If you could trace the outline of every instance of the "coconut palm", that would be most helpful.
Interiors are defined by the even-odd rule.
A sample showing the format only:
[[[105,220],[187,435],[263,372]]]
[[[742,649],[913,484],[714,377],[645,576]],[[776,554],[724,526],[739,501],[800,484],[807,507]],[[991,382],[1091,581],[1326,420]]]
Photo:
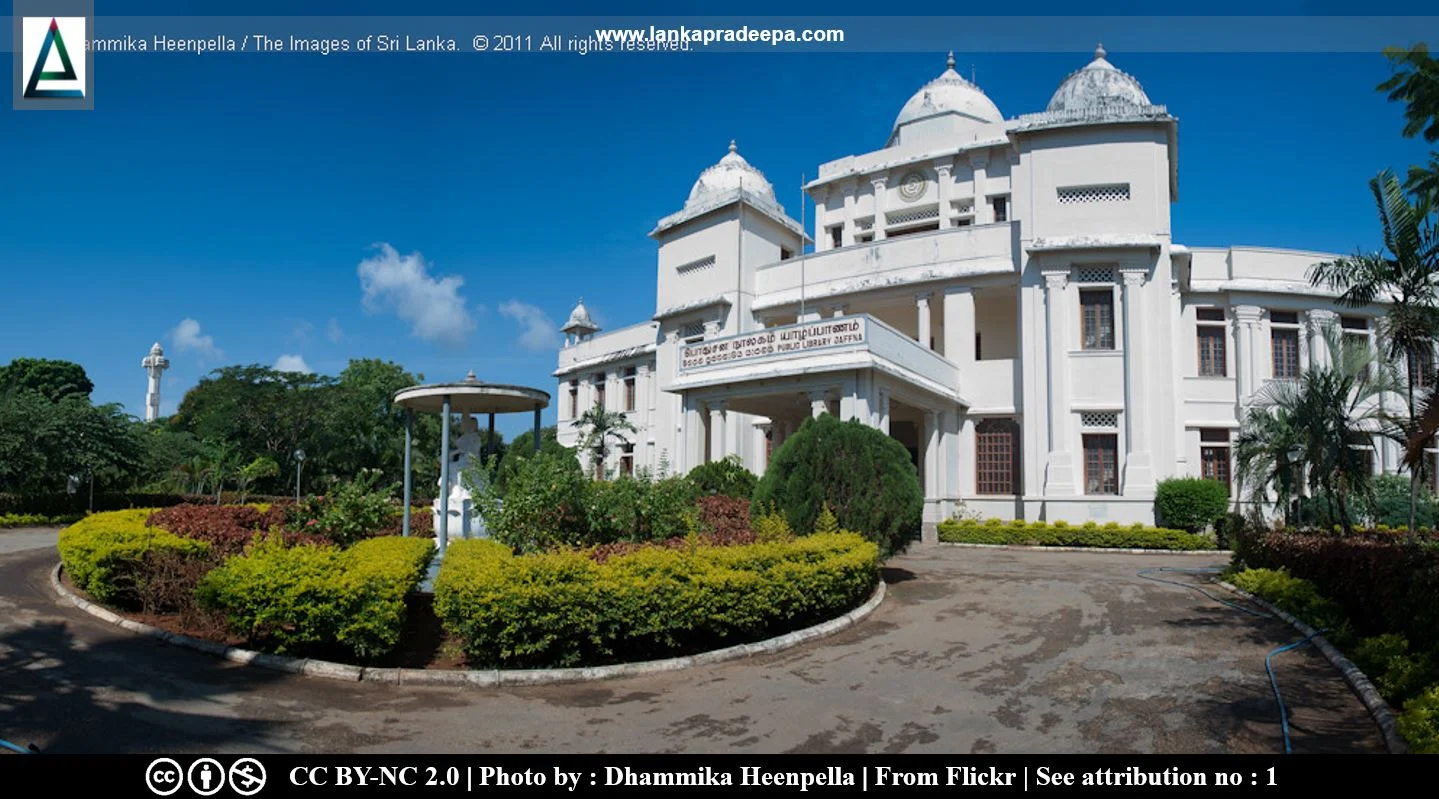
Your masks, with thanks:
[[[1352,531],[1351,511],[1356,500],[1366,505],[1371,493],[1371,470],[1366,451],[1372,452],[1372,433],[1383,428],[1384,417],[1377,401],[1380,395],[1396,390],[1398,382],[1393,369],[1361,340],[1345,337],[1334,325],[1326,325],[1320,333],[1333,359],[1331,364],[1311,368],[1297,379],[1269,381],[1257,392],[1244,419],[1236,445],[1237,470],[1241,485],[1248,487],[1256,504],[1265,505],[1271,491],[1278,502],[1288,502],[1303,485],[1315,498],[1322,497],[1332,518],[1337,518],[1346,534]]]
[[[1435,336],[1439,334],[1439,244],[1433,224],[1425,219],[1425,209],[1412,202],[1393,173],[1385,169],[1369,183],[1376,202],[1386,252],[1361,253],[1316,265],[1310,271],[1311,284],[1338,292],[1339,303],[1353,307],[1366,307],[1378,303],[1388,303],[1380,331],[1388,359],[1407,363],[1405,386],[1407,427],[1414,427],[1416,379],[1420,370],[1431,368]],[[1413,540],[1420,471],[1411,468],[1410,536]]]
[[[595,405],[582,413],[572,424],[581,431],[580,449],[591,452],[598,474],[602,474],[600,470],[607,457],[612,439],[622,444],[628,442],[627,435],[639,432],[623,412],[607,410]]]

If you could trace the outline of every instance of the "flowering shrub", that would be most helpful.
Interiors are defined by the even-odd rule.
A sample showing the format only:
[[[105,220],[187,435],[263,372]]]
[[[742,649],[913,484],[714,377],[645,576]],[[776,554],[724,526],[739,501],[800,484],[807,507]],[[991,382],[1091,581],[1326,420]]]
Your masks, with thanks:
[[[319,536],[343,546],[386,531],[400,514],[400,508],[390,501],[387,493],[376,488],[381,475],[380,470],[364,469],[353,481],[343,484],[330,495],[306,498],[288,509],[286,526],[292,531]]]

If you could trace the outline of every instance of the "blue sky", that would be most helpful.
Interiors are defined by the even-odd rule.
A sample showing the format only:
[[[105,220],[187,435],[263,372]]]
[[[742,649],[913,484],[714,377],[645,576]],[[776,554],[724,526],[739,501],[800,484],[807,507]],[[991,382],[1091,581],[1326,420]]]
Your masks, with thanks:
[[[646,235],[656,220],[680,207],[697,173],[723,155],[729,140],[775,184],[781,203],[798,218],[799,179],[824,161],[882,147],[897,109],[944,66],[941,52],[470,57],[409,55],[386,57],[100,55],[96,68],[96,112],[4,112],[0,145],[8,154],[0,197],[0,363],[22,356],[78,360],[96,383],[95,398],[143,411],[144,375],[138,363],[153,340],[162,341],[171,357],[164,411],[212,367],[298,356],[316,372],[336,373],[353,357],[391,358],[432,379],[458,379],[470,368],[484,379],[551,387],[556,325],[580,296],[610,328],[643,320],[654,311],[654,246]],[[1390,72],[1380,54],[1130,53],[1106,40],[1111,58],[1180,118],[1180,201],[1173,207],[1175,240],[1192,245],[1252,244],[1346,252],[1378,244],[1366,180],[1381,168],[1419,162],[1426,147],[1399,137],[1401,110],[1373,90]],[[1095,42],[1086,35],[1063,53],[962,52],[956,56],[1007,116],[1042,109],[1058,82],[1088,61]],[[168,1],[123,5],[99,1],[99,13],[182,13],[195,4]],[[445,309],[442,320],[416,326],[412,305]],[[247,13],[299,13],[293,4],[251,2]],[[395,13],[393,4],[346,3],[350,13]],[[1272,10],[1343,12],[1337,4],[1286,4]],[[692,6],[670,3],[624,9],[684,14]],[[404,11],[456,12],[440,3]]]

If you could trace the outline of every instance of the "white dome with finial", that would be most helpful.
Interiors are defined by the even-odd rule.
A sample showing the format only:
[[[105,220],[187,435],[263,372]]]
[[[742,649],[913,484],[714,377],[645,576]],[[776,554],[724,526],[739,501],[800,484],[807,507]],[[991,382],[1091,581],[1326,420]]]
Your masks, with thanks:
[[[949,52],[946,70],[939,76],[926,84],[907,101],[899,113],[892,128],[891,143],[895,141],[902,127],[918,121],[946,114],[953,114],[978,123],[994,123],[1004,121],[1001,112],[979,87],[956,72],[954,54]]]
[[[1082,111],[1107,108],[1144,107],[1151,106],[1150,100],[1137,79],[1117,68],[1106,59],[1107,54],[1101,43],[1096,49],[1094,60],[1083,68],[1073,73],[1064,80],[1054,94],[1047,107],[1047,111]]]
[[[566,323],[562,328],[562,332],[569,333],[576,333],[582,335],[598,331],[599,327],[591,318],[581,296]]]
[[[763,174],[738,154],[736,142],[731,139],[727,153],[714,165],[704,170],[694,184],[686,202],[687,207],[717,196],[742,188],[746,193],[758,196],[772,203],[776,202],[773,187]]]
[[[163,348],[159,342],[155,342],[150,349],[149,353],[152,355],[163,355]]]

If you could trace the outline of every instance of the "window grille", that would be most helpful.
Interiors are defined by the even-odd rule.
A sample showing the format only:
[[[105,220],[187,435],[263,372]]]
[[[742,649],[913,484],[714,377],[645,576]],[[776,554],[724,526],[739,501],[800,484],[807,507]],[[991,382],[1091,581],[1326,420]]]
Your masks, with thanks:
[[[1074,268],[1074,282],[1079,283],[1111,283],[1115,282],[1113,266],[1082,266]]]
[[[1121,202],[1130,200],[1130,185],[1126,184],[1119,184],[1067,187],[1057,188],[1057,197],[1060,204],[1076,204]]]
[[[926,208],[892,212],[886,212],[886,220],[889,225],[905,224],[929,220],[934,220],[938,218],[938,206],[931,206]]]
[[[1110,411],[1105,412],[1087,412],[1081,414],[1081,426],[1085,428],[1098,429],[1117,429],[1118,425],[1118,412]]]
[[[856,219],[856,225],[859,230],[872,230],[874,222],[873,218]]]
[[[676,268],[677,273],[682,274],[686,274],[707,269],[716,266],[716,255],[710,255],[703,258],[692,261],[681,265]]]
[[[959,214],[973,214],[973,198],[955,201],[952,204],[954,211]]]
[[[681,327],[680,334],[681,338],[686,339],[704,336],[704,326],[703,322],[695,321],[686,323]]]

